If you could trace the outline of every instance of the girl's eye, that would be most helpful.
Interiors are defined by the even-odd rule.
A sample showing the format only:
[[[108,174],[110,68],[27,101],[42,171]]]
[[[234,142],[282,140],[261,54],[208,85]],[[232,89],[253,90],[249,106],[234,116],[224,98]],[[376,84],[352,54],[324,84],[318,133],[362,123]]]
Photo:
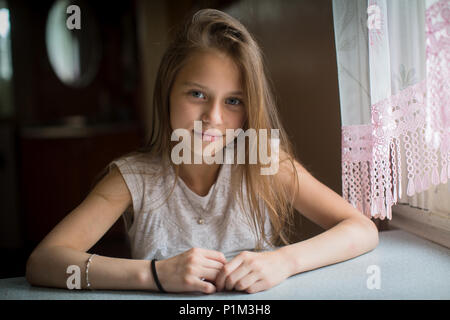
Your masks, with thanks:
[[[241,100],[240,100],[236,98],[231,98],[227,100],[229,102],[226,102],[232,105],[238,105],[242,104]]]
[[[198,91],[193,90],[195,91],[190,91],[189,94],[196,98],[204,98],[204,94],[202,92]]]
[[[188,92],[189,95],[195,98],[204,99],[207,97],[200,91],[196,90],[193,90]],[[240,99],[236,98],[228,98],[226,101],[226,103],[234,106],[242,105],[242,101]]]

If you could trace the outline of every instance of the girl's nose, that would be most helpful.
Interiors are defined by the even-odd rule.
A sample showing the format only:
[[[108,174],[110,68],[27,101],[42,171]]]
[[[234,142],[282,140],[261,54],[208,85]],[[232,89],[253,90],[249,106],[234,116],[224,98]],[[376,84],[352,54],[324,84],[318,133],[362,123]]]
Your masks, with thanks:
[[[211,104],[208,104],[202,118],[206,122],[210,123],[211,126],[214,126],[221,125],[223,120],[222,117],[222,109],[221,102],[219,101],[212,101]]]

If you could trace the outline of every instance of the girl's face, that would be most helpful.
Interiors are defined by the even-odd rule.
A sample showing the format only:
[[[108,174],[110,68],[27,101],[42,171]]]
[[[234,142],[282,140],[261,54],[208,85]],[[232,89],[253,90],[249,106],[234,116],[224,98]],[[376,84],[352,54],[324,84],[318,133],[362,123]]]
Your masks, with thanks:
[[[230,142],[225,140],[226,129],[239,129],[244,125],[246,114],[240,72],[236,64],[226,55],[216,50],[199,51],[192,54],[178,73],[176,77],[170,93],[170,122],[172,130],[181,128],[188,130],[191,134],[192,139],[203,139],[203,149],[212,142],[222,139],[223,147]],[[194,121],[203,121],[201,129],[204,133],[207,129],[216,136],[203,135],[194,131]]]

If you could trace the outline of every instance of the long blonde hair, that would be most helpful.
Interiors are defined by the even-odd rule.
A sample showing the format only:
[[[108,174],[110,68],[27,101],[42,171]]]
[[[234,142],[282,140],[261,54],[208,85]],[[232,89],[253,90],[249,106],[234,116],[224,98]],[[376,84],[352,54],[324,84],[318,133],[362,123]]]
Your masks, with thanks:
[[[280,154],[286,155],[280,162],[288,160],[295,169],[293,160],[295,159],[293,149],[281,124],[273,94],[272,84],[267,76],[263,55],[256,41],[244,26],[237,20],[224,12],[213,9],[203,9],[188,17],[177,31],[173,40],[163,55],[158,71],[154,90],[153,103],[153,122],[152,131],[147,134],[145,146],[132,153],[147,153],[152,156],[162,156],[164,163],[170,163],[171,143],[171,131],[169,117],[169,97],[173,83],[178,72],[183,66],[190,54],[199,50],[217,49],[231,57],[240,70],[243,81],[247,119],[243,129],[254,128],[258,133],[260,129],[266,129],[269,134],[272,129],[278,129]],[[237,190],[240,202],[247,201],[251,212],[245,212],[248,219],[257,238],[256,250],[262,249],[264,240],[278,246],[280,239],[284,245],[289,243],[289,235],[292,231],[294,210],[292,206],[293,201],[292,194],[280,180],[278,175],[261,175],[260,170],[262,166],[259,161],[255,164],[249,164],[249,151],[246,147],[246,163],[237,165],[238,183],[241,187]],[[265,220],[265,214],[264,209],[261,205],[261,199],[267,208],[271,226],[271,239],[266,239]],[[247,189],[247,199],[243,199],[243,192],[242,187],[244,178]],[[294,185],[297,186],[297,171],[293,170]],[[175,167],[176,176],[175,184],[179,176],[178,167]],[[168,198],[174,189],[174,184]]]

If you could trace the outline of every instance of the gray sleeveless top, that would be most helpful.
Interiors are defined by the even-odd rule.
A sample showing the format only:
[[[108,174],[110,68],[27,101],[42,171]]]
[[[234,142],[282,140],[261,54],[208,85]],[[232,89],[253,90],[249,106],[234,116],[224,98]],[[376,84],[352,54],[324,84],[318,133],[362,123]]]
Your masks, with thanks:
[[[243,212],[237,194],[231,191],[236,189],[235,180],[231,178],[235,172],[232,164],[222,164],[216,181],[206,196],[201,196],[192,191],[179,176],[170,198],[166,199],[172,188],[175,178],[175,173],[171,165],[168,170],[162,170],[161,157],[153,158],[144,153],[137,153],[120,158],[110,163],[109,166],[116,165],[121,173],[128,187],[132,197],[132,212],[128,218],[124,215],[131,247],[131,254],[133,259],[166,259],[179,254],[194,247],[216,250],[222,252],[228,260],[244,250],[251,251],[255,249],[257,239],[251,226]],[[267,239],[271,238],[271,226],[267,212],[267,207],[261,202],[266,214],[265,227]],[[276,247],[264,241],[263,250],[272,250]],[[249,207],[246,201],[245,179],[243,183],[244,202],[247,212]]]

